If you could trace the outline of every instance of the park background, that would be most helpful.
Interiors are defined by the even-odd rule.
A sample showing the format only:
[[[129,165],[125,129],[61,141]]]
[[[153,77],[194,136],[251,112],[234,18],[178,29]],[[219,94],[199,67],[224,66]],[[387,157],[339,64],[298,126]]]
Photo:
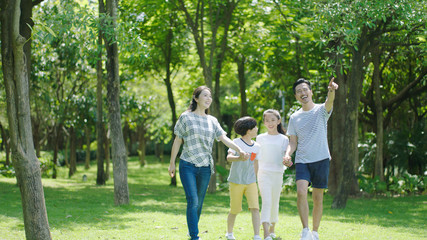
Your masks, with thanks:
[[[149,179],[158,183],[141,190],[167,189],[175,194],[161,195],[163,204],[168,204],[169,198],[182,196],[173,203],[183,207],[184,199],[179,180],[166,176],[175,119],[188,107],[193,89],[201,85],[208,85],[213,91],[213,102],[210,111],[220,122],[231,138],[236,137],[231,127],[238,117],[248,115],[257,119],[262,133],[262,112],[270,107],[281,111],[285,127],[290,115],[299,108],[292,91],[292,83],[301,76],[313,82],[314,102],[325,102],[328,81],[333,76],[340,87],[336,94],[334,110],[328,126],[329,143],[332,155],[330,181],[325,208],[346,212],[353,200],[372,209],[410,205],[398,222],[386,226],[395,229],[390,239],[426,239],[426,216],[425,180],[427,159],[426,112],[427,87],[426,38],[426,7],[424,1],[315,1],[177,0],[99,1],[3,0],[1,4],[1,35],[0,130],[0,171],[2,207],[0,213],[5,220],[2,228],[21,238],[36,239],[59,238],[55,229],[68,226],[57,214],[48,212],[51,205],[89,210],[94,206],[71,205],[76,201],[71,197],[65,202],[53,203],[44,195],[51,194],[67,198],[67,192],[91,199],[91,192],[106,190],[97,203],[111,211],[134,210],[137,202],[144,203],[147,199],[139,196],[143,182],[134,179],[134,175],[145,174],[153,163],[162,174]],[[225,147],[218,143],[214,148],[217,173],[211,180],[208,199],[218,195],[225,215],[227,206],[227,173],[229,165],[225,160]],[[294,198],[293,168],[285,174],[284,198]],[[375,222],[388,221],[395,211],[390,209]],[[388,231],[367,228],[369,232],[387,235]],[[153,230],[150,236],[155,239],[162,230]],[[413,223],[414,229],[399,229],[406,224]],[[370,239],[380,238],[355,230]],[[329,216],[338,216],[336,211],[328,210]],[[87,191],[72,187],[76,184],[85,187]],[[63,189],[64,195],[50,189]],[[332,240],[335,227],[327,236]],[[293,226],[299,224],[294,215]],[[215,227],[223,223],[220,216],[218,222]],[[23,205],[16,205],[20,197]],[[184,214],[178,211],[171,214]]]

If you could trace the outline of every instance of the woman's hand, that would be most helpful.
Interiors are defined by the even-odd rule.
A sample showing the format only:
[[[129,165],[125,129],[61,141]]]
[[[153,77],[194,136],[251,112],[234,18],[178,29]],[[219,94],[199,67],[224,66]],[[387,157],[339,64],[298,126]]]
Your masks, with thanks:
[[[175,164],[170,164],[168,169],[170,177],[174,178],[172,177],[174,177],[176,172],[176,168]]]

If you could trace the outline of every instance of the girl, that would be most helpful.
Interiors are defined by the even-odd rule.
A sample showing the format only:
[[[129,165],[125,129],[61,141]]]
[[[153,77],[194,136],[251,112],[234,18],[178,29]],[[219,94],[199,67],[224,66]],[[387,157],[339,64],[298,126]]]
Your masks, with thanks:
[[[212,155],[212,146],[215,139],[222,141],[225,145],[234,150],[243,156],[248,157],[246,153],[226,136],[226,132],[221,127],[216,118],[208,114],[208,109],[212,102],[211,90],[205,86],[201,86],[194,90],[191,103],[187,111],[181,114],[175,126],[174,131],[176,135],[172,148],[170,163],[168,170],[171,177],[175,176],[176,170],[175,164],[177,155],[182,144],[184,144],[182,152],[180,156],[179,169],[180,178],[184,189],[187,201],[187,208],[186,212],[188,229],[191,239],[200,239],[198,235],[199,233],[198,224],[202,209],[203,202],[211,175],[214,173],[214,165]]]
[[[268,132],[257,136],[256,141],[261,147],[260,151],[258,175],[258,182],[262,200],[261,221],[264,231],[264,236],[265,240],[270,240],[275,237],[275,225],[278,221],[279,205],[280,196],[283,182],[283,175],[285,168],[283,164],[283,156],[290,140],[285,136],[285,132],[282,126],[280,114],[277,110],[270,109],[263,112],[263,120]]]

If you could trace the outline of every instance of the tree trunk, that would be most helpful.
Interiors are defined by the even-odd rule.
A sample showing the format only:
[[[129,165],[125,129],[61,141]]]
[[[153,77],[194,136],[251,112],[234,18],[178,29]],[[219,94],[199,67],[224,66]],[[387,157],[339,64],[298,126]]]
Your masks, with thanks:
[[[69,136],[70,142],[70,158],[69,175],[67,176],[72,177],[76,171],[76,154],[77,144],[76,133],[73,126],[72,125],[69,132],[70,134],[70,138]]]
[[[89,169],[90,167],[90,161],[91,147],[90,149],[91,141],[91,130],[90,126],[85,125],[85,132],[86,146],[85,163],[85,169]]]
[[[10,166],[10,147],[9,140],[8,131],[4,129],[3,125],[0,124],[0,129],[1,133],[2,143],[3,148],[5,151],[6,155],[6,159],[5,164],[6,166]]]
[[[171,78],[171,71],[172,51],[172,47],[173,31],[175,14],[170,14],[170,18],[169,21],[170,27],[167,34],[166,39],[165,63],[166,76],[164,80],[167,89],[168,97],[168,101],[171,109],[172,125],[172,139],[175,139],[174,128],[175,125],[177,121],[176,108],[172,89]],[[177,186],[176,175],[176,173],[171,179],[170,185],[173,186]],[[144,134],[144,158],[145,156],[145,132]],[[143,162],[145,166],[145,159],[141,161],[141,167]]]
[[[105,140],[105,132],[103,120],[103,79],[102,56],[102,48],[100,47],[98,49],[98,58],[96,67],[97,77],[97,117],[96,121],[97,143],[97,172],[96,185],[105,185],[106,181],[104,170],[105,148],[104,150]],[[99,0],[99,16],[105,13],[103,1]],[[102,45],[102,38],[103,38],[101,28],[98,31],[98,46],[103,46]],[[103,20],[101,20],[101,27],[103,24]]]
[[[111,29],[109,31],[112,36],[106,36],[104,31],[104,39],[107,52],[107,63],[108,83],[107,88],[108,92],[107,96],[109,108],[109,119],[111,136],[112,148],[114,184],[114,192],[115,204],[118,205],[129,204],[129,192],[127,178],[127,160],[126,147],[124,142],[121,124],[119,93],[120,87],[118,53],[118,46],[116,41],[113,40],[116,38],[115,32],[117,13],[117,0],[106,0],[106,9],[111,21],[109,25],[105,25],[103,26]]]
[[[104,140],[105,148],[104,146],[105,152],[105,172],[104,177],[107,182],[110,178],[110,158],[111,160],[110,148],[111,142],[109,134],[109,130],[104,132],[105,135],[104,136],[105,142]]]
[[[241,58],[237,57],[238,76],[239,82],[239,87],[241,103],[240,116],[240,117],[247,116],[247,112],[246,89],[246,83],[245,68],[245,64],[246,60],[245,56],[241,56]]]
[[[28,6],[23,6],[25,15],[21,15],[21,0],[14,1],[1,1],[1,30],[2,68],[5,85],[7,102],[7,113],[8,117],[11,141],[13,162],[16,174],[17,181],[21,194],[24,221],[25,233],[27,239],[51,239],[45,203],[44,194],[41,178],[40,162],[37,158],[34,147],[32,132],[29,99],[28,64],[24,51],[24,44],[28,41],[20,34],[20,27],[25,27],[27,22],[20,22],[20,19],[24,19],[31,18],[31,13],[28,8],[32,9],[32,4],[30,1]]]
[[[383,155],[383,109],[380,82],[380,51],[378,46],[376,46],[373,52],[373,62],[374,68],[372,82],[373,80],[373,85],[375,105],[376,130],[376,147],[375,166],[374,175],[379,177],[380,181],[384,181]]]
[[[69,158],[70,156],[70,149],[69,151],[70,145],[70,135],[68,133],[68,135],[64,137],[66,137],[65,146],[63,153],[64,157],[64,163],[67,168],[69,168],[70,164]]]
[[[346,115],[344,131],[344,151],[342,165],[342,180],[339,184],[338,191],[333,200],[332,208],[339,209],[345,208],[348,197],[353,189],[353,185],[357,178],[356,178],[354,166],[358,161],[358,108],[362,89],[362,85],[364,77],[364,72],[363,68],[364,64],[364,59],[368,43],[366,39],[366,29],[364,29],[361,38],[358,43],[358,51],[354,50],[353,54],[351,70],[349,77],[348,87],[349,89],[348,96],[348,100],[346,108]]]
[[[342,131],[345,127],[346,105],[345,104],[348,90],[346,82],[343,75],[341,74],[339,69],[336,69],[337,78],[336,76],[335,81],[339,86],[339,90],[335,92],[335,103],[333,109],[333,113],[329,121],[328,132],[330,145],[331,159],[330,170],[328,184],[328,191],[333,197],[338,191],[338,185],[342,182],[343,174],[342,170],[344,154],[344,135]]]
[[[131,138],[130,127],[127,121],[125,121],[123,129],[123,137],[127,154],[127,156],[129,156],[131,152]]]
[[[143,124],[140,124],[138,127],[138,143],[139,141],[138,147],[138,151],[140,166],[143,167],[146,165],[146,159],[145,161],[146,151],[146,140],[145,136],[146,132]]]
[[[42,155],[40,155],[41,150],[40,139],[40,123],[37,118],[32,118],[33,133],[34,145],[36,151],[36,155],[38,158]]]

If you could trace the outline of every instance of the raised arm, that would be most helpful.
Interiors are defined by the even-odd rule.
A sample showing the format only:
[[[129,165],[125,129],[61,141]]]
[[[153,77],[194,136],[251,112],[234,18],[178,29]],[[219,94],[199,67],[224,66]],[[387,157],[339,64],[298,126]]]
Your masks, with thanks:
[[[325,102],[325,108],[329,114],[333,107],[333,103],[335,98],[335,90],[337,90],[339,86],[334,82],[334,78],[333,76],[328,86],[328,94],[327,98]]]

